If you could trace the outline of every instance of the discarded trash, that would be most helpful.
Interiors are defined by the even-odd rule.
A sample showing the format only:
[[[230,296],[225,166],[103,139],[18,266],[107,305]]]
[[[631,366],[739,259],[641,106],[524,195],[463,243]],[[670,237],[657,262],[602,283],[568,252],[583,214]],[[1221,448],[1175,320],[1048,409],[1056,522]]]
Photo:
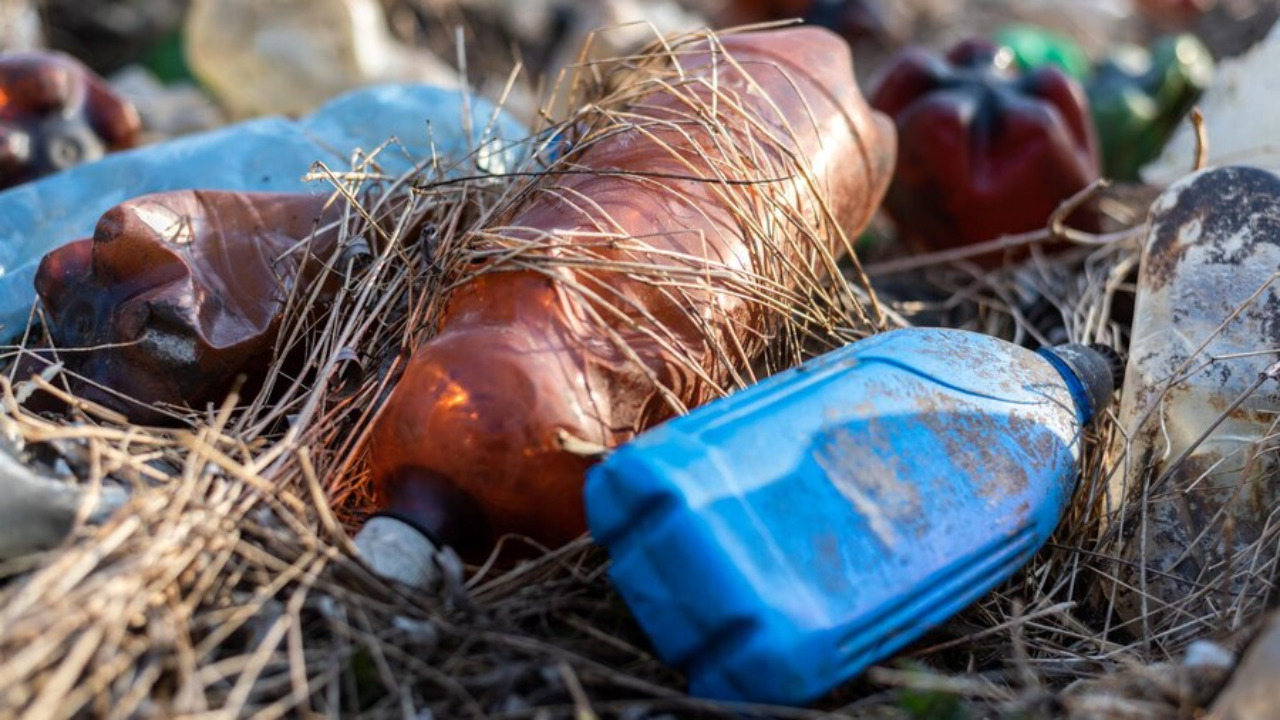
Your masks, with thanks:
[[[1155,159],[1201,94],[1208,86],[1213,74],[1213,61],[1208,49],[1194,35],[1184,34],[1161,39],[1149,50],[1135,46],[1121,46],[1099,65],[1094,76],[1086,85],[1091,110],[1100,142],[1105,173],[1109,177],[1122,180],[1137,180],[1142,166]]]
[[[610,577],[663,658],[689,673],[693,694],[720,699],[795,704],[811,701],[969,605],[1021,567],[1052,533],[1075,485],[1083,427],[1108,404],[1120,365],[1113,354],[1072,344],[1036,353],[994,338],[957,330],[912,329],[887,332],[826,355],[652,430],[616,451],[589,475],[586,498],[591,533],[611,554]]]
[[[356,149],[372,154],[393,137],[399,140],[378,153],[375,167],[391,178],[409,171],[419,164],[464,157],[471,149],[494,141],[496,160],[512,150],[498,141],[525,138],[527,130],[479,98],[470,98],[470,118],[462,93],[426,86],[403,85],[364,89],[333,100],[311,116],[295,122],[279,118],[266,118],[127,152],[0,193],[0,336],[13,336],[24,328],[34,299],[32,283],[38,261],[44,254],[70,241],[91,235],[99,218],[109,209],[137,196],[157,192],[192,188],[253,191],[318,192],[327,194],[334,189],[330,182],[307,183],[303,178],[315,161],[324,162],[337,173],[350,170]]]
[[[1275,679],[1276,668],[1280,665],[1280,616],[1273,612],[1260,627],[1258,635],[1253,639],[1208,713],[1202,716],[1207,720],[1258,720],[1274,717],[1280,700]]]
[[[551,56],[535,64],[545,69],[550,83],[555,83],[560,72],[577,63],[611,59],[629,55],[661,37],[705,28],[708,23],[686,4],[673,0],[596,0],[587,3],[552,0],[534,0],[529,2],[499,4],[506,23],[527,44]]]
[[[282,313],[296,285],[310,290],[336,248],[336,211],[323,212],[327,198],[302,194],[253,194],[213,191],[182,191],[143,196],[116,207],[102,217],[93,236],[56,249],[43,259],[35,280],[53,350],[42,354],[88,382],[71,377],[72,389],[80,397],[121,412],[136,423],[165,423],[165,408],[199,408],[222,401],[240,374],[249,380],[243,396],[251,395],[263,379],[274,356]]]
[[[43,35],[39,13],[33,0],[0,0],[0,52],[10,52],[35,50],[43,46]]]
[[[48,30],[48,39],[54,47],[74,55],[96,71],[105,75],[113,73],[143,56],[178,31],[191,0],[101,0],[94,2],[79,0],[39,0],[41,15]]]
[[[72,57],[60,53],[31,52],[0,55],[0,189],[4,189],[102,157],[106,152],[130,147],[137,142],[140,124],[136,110],[110,90],[104,81]]]
[[[788,268],[833,266],[831,258],[848,250],[840,230],[853,234],[868,223],[892,171],[894,142],[890,122],[867,107],[857,91],[846,43],[826,30],[804,28],[686,40],[670,54],[660,46],[639,65],[645,72],[625,102],[591,111],[561,165],[575,170],[541,177],[479,235],[494,257],[524,249],[524,260],[479,273],[455,290],[436,337],[417,350],[371,434],[371,459],[383,506],[392,516],[411,521],[464,554],[485,553],[499,535],[518,532],[550,545],[569,541],[585,530],[581,491],[589,449],[612,447],[685,407],[704,403],[763,353],[780,316],[750,294],[752,283],[765,283],[774,298],[797,276]],[[577,249],[583,263],[557,263]],[[817,218],[826,231],[812,232],[807,218]],[[682,77],[669,69],[678,58]]]
[[[1233,167],[1200,172],[1170,187],[1153,206],[1140,272],[1127,371],[1112,462],[1117,465],[1109,486],[1113,508],[1126,499],[1135,512],[1111,520],[1121,541],[1114,593],[1117,612],[1153,637],[1175,627],[1188,634],[1200,623],[1215,628],[1224,616],[1235,621],[1261,609],[1271,583],[1269,571],[1278,555],[1269,529],[1276,506],[1280,506],[1273,427],[1280,405],[1276,348],[1280,346],[1280,291],[1274,286],[1280,261],[1280,176],[1255,168]]]
[[[850,40],[865,38],[890,39],[903,37],[907,31],[909,9],[898,7],[905,4],[876,0],[736,0],[726,4],[723,21],[730,24],[741,24],[801,18],[806,24],[827,28]]]
[[[107,78],[113,89],[136,108],[141,119],[143,142],[159,142],[183,135],[212,130],[228,123],[225,113],[194,84],[183,82],[164,84],[148,69],[140,65],[131,65]]]
[[[1091,63],[1086,53],[1071,39],[1044,29],[1028,25],[1012,25],[997,31],[993,38],[994,43],[1000,47],[1009,49],[1019,69],[1024,72],[1047,66],[1056,67],[1075,79],[1083,82],[1091,73]]]
[[[918,47],[905,50],[883,70],[872,87],[871,104],[895,119],[900,141],[900,160],[885,205],[904,240],[925,250],[970,244],[1043,227],[1060,203],[1099,177],[1093,127],[1082,88],[1055,67],[1042,67],[1021,75],[1013,69],[1011,55],[981,41],[967,41],[955,47],[944,59]],[[1076,215],[1084,226],[1090,224],[1087,211]]]
[[[1203,113],[1208,144],[1208,165],[1221,165],[1241,163],[1270,168],[1280,168],[1280,152],[1277,148],[1276,123],[1277,112],[1269,100],[1280,95],[1280,75],[1274,71],[1280,64],[1280,24],[1276,24],[1263,42],[1241,56],[1224,60],[1217,64],[1211,83],[1197,104]],[[1189,173],[1198,148],[1196,132],[1190,123],[1185,122],[1178,125],[1173,137],[1165,146],[1159,158],[1142,170],[1142,178],[1149,183],[1161,185],[1175,181]]]
[[[98,497],[92,499],[84,487],[64,483],[38,476],[4,450],[0,450],[0,562],[24,555],[52,548],[62,541],[71,530],[82,505],[87,502],[95,502],[94,508],[86,516],[90,522],[101,522],[125,502],[125,493],[118,487],[104,487]]]
[[[214,93],[233,116],[241,118],[269,114],[295,115],[310,112],[334,96],[360,87],[379,83],[416,81],[441,86],[457,86],[457,73],[432,55],[400,44],[391,35],[379,0],[194,0],[185,22],[185,47],[191,71]]]

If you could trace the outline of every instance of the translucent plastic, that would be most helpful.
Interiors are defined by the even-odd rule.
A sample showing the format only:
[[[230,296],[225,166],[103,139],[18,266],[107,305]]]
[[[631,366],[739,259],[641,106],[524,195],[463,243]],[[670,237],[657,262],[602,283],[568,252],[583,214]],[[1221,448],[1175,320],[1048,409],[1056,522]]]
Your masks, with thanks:
[[[0,336],[13,337],[24,328],[34,299],[32,283],[38,261],[50,250],[93,233],[99,218],[113,206],[149,193],[186,189],[331,193],[334,187],[327,181],[308,183],[303,178],[315,162],[323,162],[336,171],[349,170],[356,149],[372,152],[394,137],[398,142],[378,154],[379,168],[394,177],[438,156],[445,166],[492,139],[521,140],[527,133],[520,125],[479,98],[470,98],[470,118],[462,93],[429,86],[393,85],[357,91],[333,100],[312,115],[297,121],[265,118],[118,154],[0,193]],[[506,156],[495,152],[495,161]]]
[[[1261,606],[1276,553],[1273,539],[1254,547],[1264,536],[1280,497],[1272,424],[1280,414],[1280,389],[1273,379],[1258,384],[1260,375],[1276,362],[1280,338],[1280,291],[1274,274],[1280,263],[1280,177],[1265,170],[1239,167],[1204,171],[1171,186],[1154,205],[1142,263],[1119,423],[1131,442],[1125,456],[1125,437],[1118,437],[1112,458],[1123,463],[1111,478],[1110,499],[1114,507],[1127,498],[1128,515],[1112,517],[1127,562],[1118,566],[1117,606],[1123,617],[1153,623],[1152,632],[1194,618],[1208,620]]]
[[[554,277],[530,270],[481,273],[455,290],[436,337],[417,351],[373,431],[371,457],[385,507],[465,551],[484,551],[497,535],[514,531],[553,545],[572,539],[585,529],[581,488],[590,459],[566,446],[566,439],[609,448],[673,414],[672,397],[690,408],[710,399],[732,370],[711,347],[738,347],[748,359],[763,352],[765,328],[761,306],[731,292],[729,280],[693,285],[682,294],[616,272],[599,275],[565,266]],[[599,243],[603,233],[621,240],[598,253],[604,259],[726,274],[748,271],[783,278],[733,208],[768,202],[753,185],[716,182],[728,156],[715,143],[750,149],[750,133],[771,131],[787,149],[757,149],[761,177],[787,176],[786,152],[806,158],[834,218],[852,236],[868,222],[888,182],[894,155],[892,126],[868,108],[856,89],[846,44],[827,30],[801,29],[724,37],[725,56],[713,59],[703,43],[680,51],[685,77],[674,89],[638,97],[625,109],[635,124],[593,143],[572,159],[586,172],[549,175],[489,231],[515,246],[554,237],[565,243]],[[806,218],[817,212],[815,185],[790,179],[774,197],[788,212]],[[788,249],[790,262],[814,266],[819,243],[803,241],[792,224],[782,224],[768,241]],[[714,134],[688,117],[692,106],[710,107],[712,73],[722,94],[724,131]],[[574,302],[570,284],[610,288],[599,303]],[[831,232],[829,252],[840,253],[839,236]],[[676,358],[694,358],[700,372]]]
[[[71,243],[47,255],[35,278],[56,357],[72,373],[88,381],[72,380],[76,394],[122,412],[137,422],[164,422],[165,416],[157,405],[202,408],[206,402],[221,402],[239,374],[247,377],[246,395],[260,383],[273,356],[283,311],[295,286],[307,287],[336,249],[336,209],[324,210],[326,198],[300,194],[253,194],[212,191],[181,191],[140,197],[116,207],[102,217],[92,238]]]
[[[233,115],[241,118],[269,114],[300,114],[310,112],[333,96],[376,83],[417,81],[440,85],[457,85],[457,73],[432,55],[403,46],[391,36],[380,0],[193,0],[184,27],[186,56],[191,69]]]

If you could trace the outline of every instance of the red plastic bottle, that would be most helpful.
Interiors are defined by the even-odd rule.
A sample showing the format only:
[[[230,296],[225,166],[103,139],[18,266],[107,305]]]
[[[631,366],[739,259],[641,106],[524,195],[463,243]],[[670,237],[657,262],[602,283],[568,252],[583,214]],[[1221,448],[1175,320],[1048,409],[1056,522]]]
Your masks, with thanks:
[[[1046,66],[1022,74],[1013,67],[1012,58],[983,40],[960,43],[944,58],[918,47],[903,51],[880,72],[871,95],[872,106],[895,119],[900,141],[900,158],[885,206],[904,239],[919,250],[935,250],[993,240],[1001,236],[1043,228],[1060,204],[1099,177],[1099,154],[1084,89],[1057,68]],[[1086,209],[1077,218],[1081,227],[1093,228],[1092,214]]]

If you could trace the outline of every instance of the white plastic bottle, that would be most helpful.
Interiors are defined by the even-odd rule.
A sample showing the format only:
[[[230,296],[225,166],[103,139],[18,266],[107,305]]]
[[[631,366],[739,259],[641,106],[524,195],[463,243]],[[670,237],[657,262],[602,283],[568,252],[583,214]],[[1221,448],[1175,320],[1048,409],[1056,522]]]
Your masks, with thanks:
[[[1174,184],[1154,203],[1143,255],[1117,436],[1111,457],[1116,466],[1110,480],[1110,531],[1122,561],[1116,565],[1115,607],[1136,633],[1159,640],[1187,637],[1197,631],[1230,629],[1264,606],[1276,556],[1277,534],[1272,517],[1280,496],[1274,440],[1280,409],[1280,386],[1272,376],[1280,350],[1280,176],[1258,168],[1230,167],[1203,171]]]

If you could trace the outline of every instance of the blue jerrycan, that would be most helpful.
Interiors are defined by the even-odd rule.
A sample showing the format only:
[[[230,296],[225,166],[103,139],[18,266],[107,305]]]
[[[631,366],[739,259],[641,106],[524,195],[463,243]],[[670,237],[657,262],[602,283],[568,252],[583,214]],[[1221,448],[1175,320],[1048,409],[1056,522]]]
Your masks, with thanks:
[[[1121,365],[1109,347],[1068,345],[1036,352],[990,337],[958,330],[909,329],[886,332],[837,350],[660,426],[623,446],[590,472],[585,491],[590,531],[612,556],[611,579],[664,660],[688,673],[691,694],[715,699],[800,705],[817,698],[969,605],[1021,567],[1048,540],[1075,487],[1084,426],[1109,402]]]

